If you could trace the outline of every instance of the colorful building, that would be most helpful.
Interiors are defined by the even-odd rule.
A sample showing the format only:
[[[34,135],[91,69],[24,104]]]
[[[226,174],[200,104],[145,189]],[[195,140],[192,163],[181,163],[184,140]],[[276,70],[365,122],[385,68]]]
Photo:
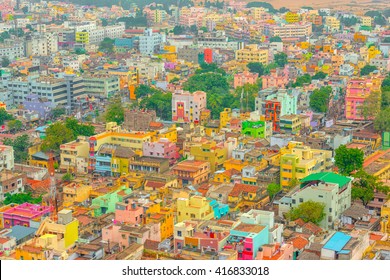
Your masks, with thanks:
[[[190,122],[199,123],[201,119],[201,115],[202,111],[206,110],[207,102],[206,97],[206,93],[202,91],[197,91],[193,93],[181,91],[178,91],[172,94],[172,121],[182,123],[186,123]]]
[[[74,205],[75,203],[80,204],[84,202],[89,199],[92,188],[92,186],[77,182],[72,182],[63,187],[62,195],[63,197],[63,206],[66,207],[70,207]]]
[[[146,156],[152,157],[169,159],[170,166],[171,165],[175,164],[179,157],[178,148],[175,143],[174,143],[170,141],[166,138],[161,138],[156,142],[149,142],[143,143],[143,155]]]
[[[234,88],[240,87],[245,85],[246,84],[256,84],[257,82],[258,77],[258,73],[252,73],[248,71],[246,71],[242,73],[238,73],[234,75],[234,82],[233,84]]]
[[[369,97],[372,92],[379,92],[381,89],[382,78],[373,77],[371,78],[354,78],[348,81],[346,90],[345,101],[345,115],[346,119],[353,120],[364,120],[362,109],[365,100]]]
[[[193,156],[196,161],[206,161],[210,163],[211,168],[211,172],[213,172],[213,173],[217,170],[221,169],[223,166],[224,161],[227,159],[227,149],[223,146],[217,145],[215,141],[210,141],[212,142],[203,143],[200,145],[195,145],[191,146],[190,150],[190,154]]]
[[[23,204],[16,206],[6,210],[2,213],[3,217],[4,225],[5,228],[11,228],[16,225],[30,227],[32,221],[39,221],[44,218],[50,215],[53,210],[53,207],[39,205],[37,204],[23,203]]]
[[[300,115],[284,115],[280,117],[280,130],[288,134],[299,134],[299,133],[301,129],[301,120],[299,116]]]
[[[271,137],[272,133],[272,126],[271,128],[272,123],[268,123],[265,121],[245,121],[243,122],[242,123],[242,134],[256,138],[263,138],[267,139]]]
[[[194,219],[209,220],[214,218],[214,211],[206,197],[199,196],[193,196],[189,198],[177,198],[177,222],[181,222],[185,220]]]
[[[258,62],[264,64],[262,65],[267,65],[269,62],[269,56],[268,49],[263,48],[259,48],[258,45],[252,44],[246,46],[242,49],[236,51],[235,56],[236,60],[240,62],[244,61],[248,63],[253,62]]]
[[[107,213],[114,213],[115,211],[115,207],[117,202],[123,202],[123,198],[128,195],[132,193],[132,189],[127,189],[123,186],[122,188],[116,191],[108,193],[93,199],[92,201],[91,208],[94,209],[94,216],[97,217]]]
[[[205,161],[200,161],[186,160],[179,163],[172,169],[174,174],[177,176],[178,180],[180,186],[193,185],[197,185],[208,181],[211,169],[209,162]]]
[[[284,188],[292,187],[289,184],[295,180],[300,180],[311,174],[321,172],[330,171],[333,165],[332,160],[332,151],[325,150],[313,149],[311,147],[303,145],[303,142],[297,142],[291,141],[287,146],[281,150],[280,167],[280,185]]]

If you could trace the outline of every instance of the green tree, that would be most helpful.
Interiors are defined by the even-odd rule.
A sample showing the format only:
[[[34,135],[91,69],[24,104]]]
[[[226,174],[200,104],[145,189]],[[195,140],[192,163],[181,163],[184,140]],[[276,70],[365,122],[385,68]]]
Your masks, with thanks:
[[[260,77],[261,76],[264,74],[265,69],[263,64],[258,62],[252,62],[247,64],[247,67],[251,73],[258,73]]]
[[[270,43],[277,42],[282,42],[282,41],[281,37],[277,36],[273,36],[275,37],[271,37],[269,41]]]
[[[107,19],[103,18],[101,18],[101,22],[103,27],[108,26],[108,22]]]
[[[169,82],[169,83],[174,84],[180,81],[181,80],[177,77],[172,78]]]
[[[195,74],[209,73],[209,72],[213,73],[217,73],[222,75],[225,76],[226,76],[226,71],[218,67],[219,66],[215,63],[201,63],[200,66],[200,68],[195,71]]]
[[[174,35],[181,35],[185,33],[185,28],[182,26],[175,26],[173,29],[173,30]]]
[[[158,93],[162,93],[162,91],[153,87],[152,87],[145,85],[139,85],[135,90],[135,94],[137,99],[140,98]]]
[[[122,17],[117,19],[117,22],[124,22],[126,28],[139,27],[146,27],[147,25],[147,19],[144,15],[143,17],[142,12],[141,14],[136,16],[137,17]]]
[[[314,110],[312,111],[323,113],[327,112],[330,96],[331,91],[332,93],[332,89],[329,85],[325,87],[321,87],[320,89],[315,89],[313,92],[310,96],[310,107]]]
[[[33,195],[29,192],[27,193],[19,193],[11,195],[10,193],[7,193],[6,192],[4,202],[3,200],[4,205],[8,205],[13,203],[16,204],[21,204],[27,202],[27,203],[36,204],[40,204],[42,201],[42,196],[35,198],[31,196]]]
[[[375,130],[382,132],[386,131],[390,131],[390,109],[388,106],[388,108],[381,110],[374,120],[374,126]]]
[[[55,119],[59,118],[61,116],[66,114],[66,109],[62,107],[57,107],[53,109],[52,108],[51,113],[52,117]]]
[[[29,10],[28,7],[29,6],[23,6],[22,9],[23,13],[26,14],[27,14]]]
[[[197,35],[198,33],[198,29],[196,25],[191,25],[190,28],[190,32]]]
[[[5,145],[12,146],[14,150],[14,157],[15,161],[21,163],[25,162],[28,158],[28,149],[31,145],[31,143],[27,134],[22,135],[17,137],[13,140],[10,138],[5,139],[4,142]]]
[[[305,222],[311,222],[318,225],[323,219],[325,216],[325,204],[323,203],[317,202],[310,200],[306,202],[304,202],[299,204],[298,207],[293,207],[286,215],[288,219],[292,221],[300,218]]]
[[[312,79],[312,78],[309,74],[305,74],[302,76],[298,77],[294,83],[293,82],[292,87],[301,87],[305,84],[310,84]]]
[[[0,125],[3,125],[5,121],[13,120],[15,118],[12,115],[7,112],[4,108],[0,108]]]
[[[73,180],[74,178],[72,174],[70,173],[66,173],[62,176],[61,180],[62,178],[62,181],[67,182],[69,182]]]
[[[389,107],[390,105],[390,87],[389,90],[383,91],[383,90],[382,88],[381,101],[381,109],[383,110]]]
[[[140,103],[140,107],[143,108],[156,111],[156,115],[164,120],[172,120],[172,95],[173,94],[169,93],[158,92],[150,96],[148,96],[142,99]]]
[[[65,121],[65,127],[71,130],[73,134],[73,138],[75,139],[79,136],[91,136],[95,134],[95,129],[93,126],[89,125],[80,124],[75,118],[67,118]]]
[[[373,72],[377,70],[377,67],[376,66],[366,65],[361,69],[360,74],[361,76],[365,76],[368,75]]]
[[[362,150],[353,148],[351,149],[348,148],[344,145],[340,145],[335,151],[335,165],[336,165],[338,169],[340,174],[347,176],[351,174],[353,172],[362,168],[364,159],[364,154]]]
[[[364,206],[366,206],[374,198],[374,194],[376,191],[381,192],[388,196],[389,192],[389,187],[384,185],[377,177],[369,174],[365,170],[360,170],[355,174],[353,175],[354,179],[352,185],[351,196],[353,200],[360,199]]]
[[[23,123],[19,120],[10,120],[9,122],[8,120],[7,126],[8,124],[8,129],[12,132],[16,132],[21,130],[23,126]]]
[[[105,113],[105,118],[106,122],[115,122],[118,124],[122,124],[124,120],[124,109],[120,101],[120,99],[113,99],[111,103],[109,104]]]
[[[370,119],[371,118],[376,118],[376,117],[379,113],[381,109],[381,93],[377,91],[378,92],[372,92],[364,101],[362,107],[362,114],[366,120]]]
[[[272,183],[268,185],[267,190],[269,196],[271,200],[275,197],[275,195],[279,193],[281,191],[281,187],[280,185],[275,183]]]
[[[196,74],[190,77],[183,85],[183,89],[191,92],[200,91],[204,91],[207,93],[216,93],[223,94],[229,92],[229,85],[226,78],[220,74],[216,73],[203,73],[199,74]]]
[[[357,17],[353,17],[355,16],[351,17],[341,17],[340,19],[340,23],[345,26],[348,27],[350,27],[356,25],[358,21]]]
[[[106,38],[102,39],[104,40],[99,44],[99,51],[107,53],[113,53],[114,51],[114,40],[106,37]]]
[[[1,66],[4,67],[8,67],[10,65],[10,61],[8,57],[4,56],[3,56],[1,60]]]
[[[75,54],[80,55],[85,54],[88,52],[83,48],[76,48],[75,50]]]
[[[314,75],[312,76],[312,80],[322,80],[326,78],[327,76],[327,74],[323,73],[325,72],[320,71],[318,72]]]
[[[73,131],[67,127],[64,123],[60,122],[56,122],[47,127],[46,130],[46,137],[43,141],[42,146],[42,150],[45,151],[53,150],[58,151],[61,145],[69,142],[75,140],[75,137]]]
[[[282,53],[276,53],[274,57],[274,61],[278,66],[279,67],[283,68],[288,62],[287,55],[288,54]]]

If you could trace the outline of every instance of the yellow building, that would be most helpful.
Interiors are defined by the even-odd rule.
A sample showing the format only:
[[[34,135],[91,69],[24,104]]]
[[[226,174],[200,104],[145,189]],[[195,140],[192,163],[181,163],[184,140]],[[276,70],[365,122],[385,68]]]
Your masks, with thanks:
[[[156,203],[153,207],[149,208],[146,212],[146,218],[145,220],[146,224],[151,223],[160,223],[161,241],[165,240],[173,235],[174,221],[174,214],[172,209],[168,207],[161,207],[160,204]]]
[[[198,161],[198,160],[203,161],[208,161],[210,164],[211,168],[211,172],[215,172],[217,170],[221,169],[223,166],[223,164],[227,158],[227,149],[224,147],[217,146],[215,141],[211,141],[213,142],[202,143],[201,145],[196,145],[191,147],[190,150],[191,155],[195,157],[193,158]]]
[[[390,200],[389,200],[384,204],[382,205],[381,210],[381,232],[385,233],[390,234],[390,220],[389,222],[390,216]]]
[[[309,175],[314,173],[331,171],[333,165],[332,162],[332,151],[316,149],[312,149],[311,147],[303,145],[303,143],[299,142],[291,141],[288,145],[280,150],[281,155],[280,164],[280,185],[285,188],[290,187],[290,183],[295,180],[299,180]]]
[[[298,13],[292,12],[291,13],[290,11],[285,14],[285,19],[287,23],[295,23],[300,21],[300,17]]]
[[[176,46],[172,46],[168,45],[163,47],[163,52],[160,57],[166,60],[169,62],[175,62],[177,59],[177,53]]]
[[[172,124],[171,126],[160,129],[154,130],[154,134],[152,138],[152,142],[158,142],[161,138],[165,138],[169,140],[169,141],[173,143],[177,143],[178,137],[176,124]]]
[[[77,43],[88,44],[89,44],[89,33],[87,32],[76,32],[75,36],[75,40]]]
[[[124,186],[124,187],[133,189],[133,190],[141,188],[144,184],[145,173],[139,173],[132,171],[131,171],[126,174],[127,175],[122,176],[116,180],[116,185],[121,187]]]
[[[259,48],[258,45],[254,44],[250,44],[250,45],[245,46],[245,48],[236,51],[235,56],[236,60],[242,62],[240,61],[244,61],[248,63],[253,62],[259,62],[265,65],[269,64],[269,56],[268,49]]]
[[[363,26],[372,26],[372,18],[368,16],[362,16],[363,17],[360,17],[362,27]]]
[[[92,152],[96,153],[99,150],[100,146],[104,144],[119,145],[123,147],[130,148],[138,155],[142,156],[143,143],[148,142],[152,142],[152,137],[154,136],[154,132],[121,132],[118,127],[113,130],[104,132],[96,135],[89,138],[90,143],[90,153]]]
[[[79,136],[77,140],[61,145],[60,148],[60,170],[68,172],[77,172],[77,166],[78,160],[83,159],[88,159],[89,145],[88,138],[83,136]],[[84,173],[88,173],[86,169]]]
[[[254,8],[251,8],[251,13],[252,13],[254,18],[258,20],[261,19],[262,16],[265,12],[266,14],[266,9],[262,7],[258,7]]]
[[[379,150],[381,151],[377,151],[365,159],[363,164],[363,168],[367,173],[376,177],[382,180],[389,180],[390,178],[390,150]]]
[[[237,170],[241,172],[243,168],[249,165],[249,162],[236,159],[232,158],[231,158],[227,160],[223,163],[223,166],[225,170],[229,170],[233,169]]]
[[[327,27],[329,31],[336,31],[340,30],[340,20],[339,20],[335,17],[331,16],[327,16],[325,19],[325,24]]]
[[[231,119],[232,111],[231,113],[231,108],[224,108],[224,109],[220,114],[220,129],[228,127],[227,126],[227,124],[229,124]]]
[[[78,233],[79,221],[72,216],[72,210],[62,209],[58,214],[58,221],[54,222],[48,218],[42,221],[35,234],[36,237],[17,248],[15,254],[15,258],[19,260],[23,259],[26,260],[46,260],[50,254],[46,254],[53,250],[61,255],[66,255],[66,251],[73,246],[78,239]]]
[[[181,222],[185,220],[198,219],[205,220],[209,220],[213,218],[214,214],[209,202],[206,197],[198,196],[193,196],[189,198],[179,198],[177,201],[177,222]]]
[[[81,203],[85,201],[89,198],[92,188],[90,185],[86,185],[80,182],[76,182],[74,181],[63,187],[63,206],[66,207],[70,207],[74,205],[76,203]]]

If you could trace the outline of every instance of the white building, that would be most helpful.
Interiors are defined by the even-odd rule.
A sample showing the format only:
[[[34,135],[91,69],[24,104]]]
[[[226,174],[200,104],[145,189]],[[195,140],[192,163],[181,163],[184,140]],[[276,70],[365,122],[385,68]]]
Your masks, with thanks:
[[[322,172],[320,173],[315,173],[308,176],[301,180],[301,186],[295,189],[280,200],[279,209],[279,216],[283,216],[283,214],[288,212],[292,208],[298,207],[301,203],[309,201],[319,202],[325,204],[324,212],[325,216],[319,225],[326,230],[334,228],[334,224],[338,222],[343,212],[351,206],[351,178],[342,176],[331,172]]]
[[[139,37],[139,50],[141,54],[146,55],[151,55],[159,51],[162,47],[163,43],[165,43],[166,39],[165,34],[155,33],[154,33],[152,29],[147,29],[143,32],[145,33]]]
[[[8,39],[2,44],[0,44],[0,57],[8,57],[11,61],[17,59],[15,58],[20,58],[25,57],[25,47],[23,42],[16,42],[12,40]]]
[[[2,171],[4,169],[13,170],[14,168],[14,150],[12,146],[0,145],[0,171]]]

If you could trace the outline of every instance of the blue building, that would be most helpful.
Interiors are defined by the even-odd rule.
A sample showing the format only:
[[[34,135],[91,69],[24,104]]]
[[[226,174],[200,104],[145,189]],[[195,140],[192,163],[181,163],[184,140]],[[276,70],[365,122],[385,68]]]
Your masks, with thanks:
[[[35,94],[31,94],[26,96],[25,101],[23,101],[23,105],[26,110],[33,111],[37,112],[42,119],[47,118],[53,108],[55,108],[55,103],[47,100],[47,99],[39,97],[39,96]]]
[[[223,204],[216,201],[217,200],[212,200],[210,203],[210,205],[214,213],[214,217],[215,219],[219,219],[224,216],[229,212],[229,207],[227,204]]]
[[[321,251],[321,259],[337,260],[342,259],[347,260],[351,259],[352,255],[353,243],[358,243],[356,242],[350,242],[353,241],[351,236],[342,232],[337,232],[326,242]]]
[[[96,163],[95,172],[99,173],[103,176],[112,176],[111,161],[112,163],[112,156],[115,149],[115,146],[107,144],[103,144],[99,149],[95,157],[96,159]]]

